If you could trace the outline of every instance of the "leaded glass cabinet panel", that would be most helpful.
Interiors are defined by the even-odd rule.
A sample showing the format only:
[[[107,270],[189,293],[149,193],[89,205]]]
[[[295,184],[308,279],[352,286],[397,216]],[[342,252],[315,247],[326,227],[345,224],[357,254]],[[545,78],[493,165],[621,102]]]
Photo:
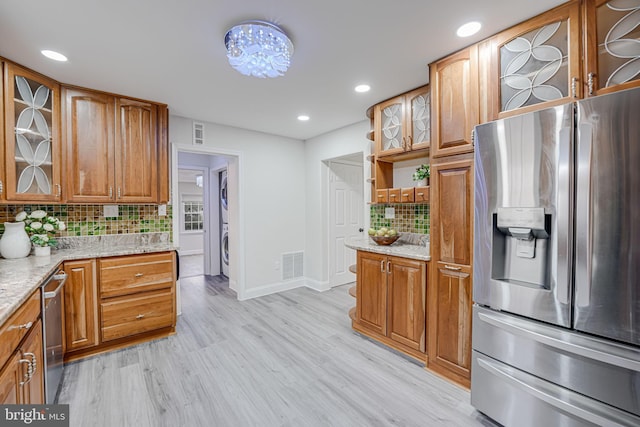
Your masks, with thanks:
[[[377,127],[376,133],[377,155],[382,156],[403,152],[406,147],[406,134],[404,116],[405,112],[404,97],[401,96],[382,103],[377,106],[375,110]]]
[[[588,34],[586,50],[585,73],[586,96],[592,96],[633,87],[640,86],[640,0],[587,0],[585,4],[585,21],[587,25],[586,30]]]
[[[59,85],[52,80],[7,62],[5,76],[5,166],[6,180],[5,191],[7,200],[42,201],[61,201],[62,191],[60,183],[60,135],[59,130],[60,118]]]

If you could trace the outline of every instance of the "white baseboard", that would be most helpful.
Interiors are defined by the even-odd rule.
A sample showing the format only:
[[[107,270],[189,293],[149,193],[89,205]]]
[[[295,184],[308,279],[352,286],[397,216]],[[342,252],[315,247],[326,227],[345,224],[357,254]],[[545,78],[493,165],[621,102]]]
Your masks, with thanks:
[[[202,250],[195,249],[197,250],[183,250],[181,249],[178,251],[180,256],[196,255],[200,255],[204,253],[203,252]]]
[[[246,300],[254,298],[268,295],[293,289],[305,286],[305,279],[301,278],[302,279],[293,280],[285,282],[280,282],[261,286],[253,288],[247,289],[241,294],[243,295],[238,294],[238,300]]]
[[[305,285],[306,287],[316,291],[321,292],[327,291],[331,289],[330,282],[328,281],[320,281],[312,279],[307,278],[306,280],[305,278]]]

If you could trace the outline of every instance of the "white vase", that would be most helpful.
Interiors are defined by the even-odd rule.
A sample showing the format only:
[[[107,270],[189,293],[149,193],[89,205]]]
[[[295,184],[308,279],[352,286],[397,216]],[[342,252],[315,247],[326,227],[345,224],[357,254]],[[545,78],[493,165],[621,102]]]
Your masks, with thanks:
[[[24,228],[25,226],[24,222],[18,222],[14,223],[10,222],[5,222],[4,225],[5,229],[4,233],[0,239],[0,255],[7,259],[23,258],[28,256],[31,250],[31,242]]]
[[[51,247],[49,246],[35,246],[34,248],[35,256],[50,256],[51,252]]]
[[[418,187],[424,187],[428,185],[427,178],[417,181],[416,182],[415,186]]]

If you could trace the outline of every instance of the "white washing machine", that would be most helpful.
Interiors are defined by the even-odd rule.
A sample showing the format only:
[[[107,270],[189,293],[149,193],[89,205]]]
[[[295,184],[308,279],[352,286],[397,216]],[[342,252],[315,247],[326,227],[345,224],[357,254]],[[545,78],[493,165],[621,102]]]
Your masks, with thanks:
[[[221,257],[221,273],[228,277],[229,275],[229,265],[228,234],[228,224],[223,223],[221,233],[221,243],[220,247]]]
[[[227,186],[227,171],[226,169],[220,172],[220,199],[221,221],[223,223],[228,223],[228,209]]]

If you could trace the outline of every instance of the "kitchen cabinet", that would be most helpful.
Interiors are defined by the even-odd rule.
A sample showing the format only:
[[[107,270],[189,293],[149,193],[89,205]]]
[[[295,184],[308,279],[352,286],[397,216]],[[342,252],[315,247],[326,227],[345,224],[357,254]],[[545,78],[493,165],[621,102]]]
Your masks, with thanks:
[[[98,345],[97,281],[96,272],[96,262],[94,258],[89,260],[68,261],[64,263],[63,269],[67,275],[67,279],[64,289],[65,341],[65,351],[70,352]]]
[[[378,340],[391,347],[404,352],[420,360],[424,360],[425,344],[425,302],[426,280],[426,262],[362,251],[357,251],[356,313],[356,318],[353,324],[354,329]]]
[[[481,96],[483,104],[483,121],[489,121],[512,115],[566,103],[582,95],[580,45],[580,1],[571,1],[506,30],[479,44],[482,60],[480,67],[484,82]]]
[[[432,265],[428,298],[428,318],[429,329],[428,342],[428,364],[429,368],[459,383],[468,387],[470,383],[472,285],[473,239],[473,183],[474,175],[472,154],[441,159],[431,166],[432,199],[431,210],[431,249]]]
[[[100,289],[100,325],[101,341],[105,342],[120,338],[133,336],[145,332],[175,327],[176,319],[175,292],[175,262],[173,252],[165,253],[137,255],[99,259]]]
[[[414,151],[429,148],[431,135],[430,128],[430,117],[431,103],[429,85],[426,85],[376,105],[374,109],[374,125],[375,153],[378,158],[386,156]]]
[[[0,342],[4,343],[0,349],[0,404],[44,404],[44,366],[40,298],[40,291],[38,288],[5,323],[0,329]]]
[[[56,82],[44,76],[9,62],[4,62],[3,108],[4,118],[4,152],[3,165],[4,173],[2,191],[5,201],[22,202],[58,202],[62,201],[61,170],[61,144],[59,127],[60,123],[60,87]]]
[[[431,158],[473,152],[472,129],[479,123],[478,62],[478,49],[476,44],[429,65],[432,96],[432,108],[431,123],[433,140],[431,146]]]
[[[586,33],[583,38],[585,42],[584,51],[584,78],[585,97],[598,95],[640,86],[640,51],[637,47],[639,42],[638,26],[640,22],[639,14],[640,7],[636,1],[623,4],[615,0],[585,0],[583,4],[583,28]]]
[[[67,181],[68,202],[89,203],[155,203],[168,200],[168,175],[166,133],[166,107],[85,89],[65,87],[63,91],[65,102],[64,118],[66,141],[66,166],[71,173]]]
[[[69,275],[65,287],[65,315],[66,345],[65,360],[70,361],[98,353],[169,335],[175,333],[176,317],[175,286],[176,277],[175,257],[174,252],[155,253],[120,256],[64,262],[64,270]]]

